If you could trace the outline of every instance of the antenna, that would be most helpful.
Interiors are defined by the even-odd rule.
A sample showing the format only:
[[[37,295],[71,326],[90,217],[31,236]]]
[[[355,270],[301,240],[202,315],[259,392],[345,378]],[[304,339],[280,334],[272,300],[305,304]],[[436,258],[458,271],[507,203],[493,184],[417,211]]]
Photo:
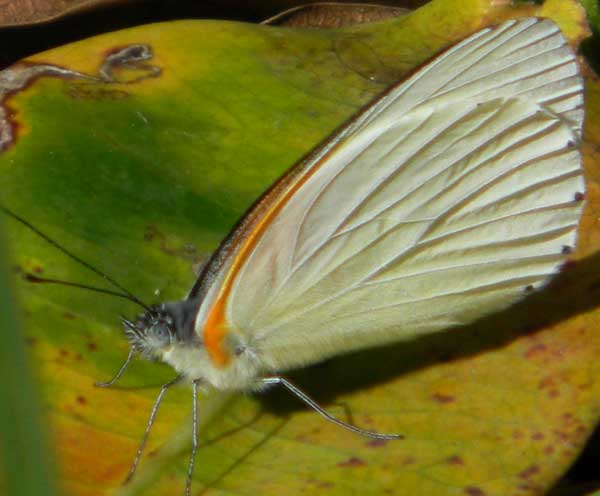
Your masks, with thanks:
[[[41,283],[58,284],[66,286],[74,287],[91,291],[123,298],[128,300],[132,300],[128,294],[122,293],[108,289],[101,288],[93,286],[75,282],[63,280],[41,277],[31,273],[23,272],[23,278],[29,282],[36,283]]]
[[[46,279],[31,275],[26,276],[31,282],[42,282],[62,284],[66,285],[95,291],[125,298],[136,303],[146,310],[151,311],[150,307],[144,303],[112,278],[79,257],[62,246],[56,241],[35,227],[28,221],[16,214],[6,207],[0,204],[0,210],[35,233],[51,245],[67,256],[101,277],[108,282],[121,291],[122,293],[115,292],[82,284],[51,279]]]

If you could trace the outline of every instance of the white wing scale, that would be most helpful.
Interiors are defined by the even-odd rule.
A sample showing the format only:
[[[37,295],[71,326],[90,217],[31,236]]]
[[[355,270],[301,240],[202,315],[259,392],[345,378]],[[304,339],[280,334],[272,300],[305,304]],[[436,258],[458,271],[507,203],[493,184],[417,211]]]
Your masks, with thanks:
[[[574,56],[557,27],[549,21],[526,19],[483,30],[443,53],[377,102],[343,132],[337,146],[326,156],[319,155],[302,173],[305,180],[264,231],[233,282],[226,309],[227,321],[248,338],[249,345],[266,366],[280,370],[312,362],[334,354],[390,341],[398,341],[471,321],[519,299],[527,286],[541,286],[564,259],[563,246],[574,246],[582,204],[574,199],[584,188],[578,148],[583,115],[582,82]]]

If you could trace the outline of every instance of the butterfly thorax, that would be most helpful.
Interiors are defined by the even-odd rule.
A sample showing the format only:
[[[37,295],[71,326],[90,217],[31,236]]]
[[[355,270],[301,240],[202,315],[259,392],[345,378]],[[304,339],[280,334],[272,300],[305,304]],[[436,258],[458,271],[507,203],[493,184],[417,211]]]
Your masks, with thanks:
[[[218,389],[246,389],[255,383],[261,369],[258,358],[246,344],[238,333],[232,331],[228,337],[228,346],[231,350],[231,359],[226,367],[215,366],[204,345],[201,334],[195,331],[195,320],[197,313],[197,302],[190,299],[180,301],[164,303],[150,307],[147,311],[140,315],[135,322],[123,318],[126,335],[133,349],[147,359],[162,361],[170,365],[180,374],[190,380],[199,380]]]

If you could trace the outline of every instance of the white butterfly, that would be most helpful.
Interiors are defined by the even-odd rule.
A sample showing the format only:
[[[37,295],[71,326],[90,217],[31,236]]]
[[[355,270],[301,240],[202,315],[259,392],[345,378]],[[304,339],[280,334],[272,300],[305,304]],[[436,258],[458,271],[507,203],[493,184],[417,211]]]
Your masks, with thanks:
[[[220,389],[243,389],[254,386],[264,375],[305,365],[351,350],[403,340],[466,323],[509,304],[543,284],[558,269],[567,252],[575,243],[584,187],[579,149],[583,112],[582,83],[575,57],[557,27],[550,21],[527,19],[484,29],[435,58],[406,81],[394,87],[274,185],[248,213],[234,232],[224,241],[183,303],[166,305],[161,311],[186,323],[171,327],[169,345],[151,350],[179,372]]]

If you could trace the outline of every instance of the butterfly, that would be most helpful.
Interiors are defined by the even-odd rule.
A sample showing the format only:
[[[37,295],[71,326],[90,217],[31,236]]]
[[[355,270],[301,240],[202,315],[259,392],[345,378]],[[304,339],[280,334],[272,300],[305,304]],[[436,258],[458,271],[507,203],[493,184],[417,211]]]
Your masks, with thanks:
[[[181,380],[192,383],[194,442],[187,475],[186,492],[189,496],[196,449],[197,392],[201,388],[254,392],[278,384],[329,420],[352,431],[375,438],[395,439],[403,436],[371,432],[346,423],[332,416],[281,374],[350,351],[404,341],[465,324],[506,307],[547,284],[574,246],[585,193],[580,147],[584,111],[583,82],[575,56],[557,26],[549,20],[526,18],[485,28],[440,53],[407,78],[388,89],[280,178],[250,209],[218,247],[183,300],[148,306],[126,292],[146,310],[135,319],[123,318],[124,329],[131,346],[129,356],[114,378],[101,386],[113,385],[136,355],[168,363],[178,372],[178,377],[162,387],[129,476],[135,471],[159,405],[167,389]]]

